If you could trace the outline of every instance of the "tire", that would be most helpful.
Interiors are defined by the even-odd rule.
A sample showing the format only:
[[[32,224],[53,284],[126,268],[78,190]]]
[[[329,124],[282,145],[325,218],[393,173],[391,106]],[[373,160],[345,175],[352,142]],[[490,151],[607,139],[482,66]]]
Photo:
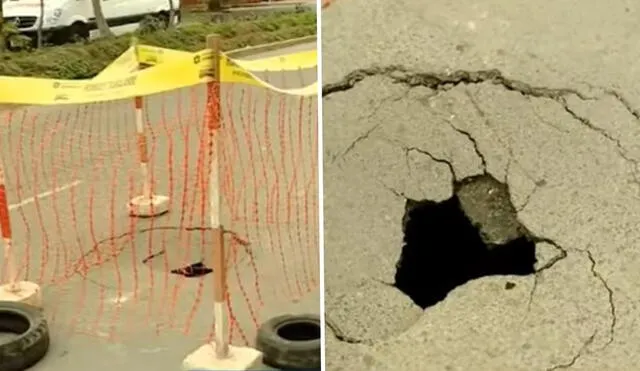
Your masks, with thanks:
[[[164,29],[168,29],[171,24],[172,21],[170,16],[169,13],[165,12],[160,12],[162,13],[159,13],[154,17],[162,24],[163,28]]]
[[[69,42],[81,41],[85,41],[89,40],[90,36],[90,31],[89,27],[84,23],[80,22],[76,22],[67,28],[66,36],[62,42],[64,43]]]
[[[13,44],[12,38],[16,36],[14,36],[12,35],[4,40],[5,42],[5,46],[8,51],[15,52],[20,51],[21,49]]]
[[[0,331],[18,334],[17,338],[9,342],[0,345],[0,370],[5,371],[24,371],[36,364],[47,354],[50,341],[48,325],[40,309],[23,303],[11,302],[0,302]]]
[[[259,328],[256,341],[256,348],[263,353],[263,362],[269,366],[285,370],[289,369],[306,370],[315,369],[320,370],[321,362],[320,316],[304,313],[303,315],[283,315],[270,319]]]

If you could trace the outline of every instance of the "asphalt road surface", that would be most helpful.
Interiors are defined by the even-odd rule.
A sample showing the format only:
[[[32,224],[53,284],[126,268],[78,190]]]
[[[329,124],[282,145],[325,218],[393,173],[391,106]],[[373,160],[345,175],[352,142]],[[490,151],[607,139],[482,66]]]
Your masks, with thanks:
[[[624,0],[610,2],[562,0],[551,2],[482,0],[478,1],[362,0],[337,0],[323,12],[323,62],[326,313],[339,337],[328,335],[327,362],[328,371],[355,369],[424,371],[431,370],[633,370],[640,361],[636,346],[640,341],[640,255],[638,251],[640,212],[638,164],[640,157],[640,100],[637,35],[640,31],[638,3]],[[445,299],[423,310],[399,290],[382,282],[393,283],[403,243],[402,222],[406,199],[439,201],[452,197],[452,180],[485,173],[508,185],[510,200],[519,220],[536,239],[536,273],[527,275],[495,275],[474,279],[450,292]],[[424,267],[447,264],[451,262],[423,261]],[[426,279],[418,284],[425,290],[435,283]]]
[[[170,196],[170,213],[154,219],[129,218],[126,207],[131,198],[141,193],[141,178],[137,155],[133,100],[77,106],[31,107],[3,114],[0,126],[0,154],[6,173],[15,249],[22,275],[42,285],[45,301],[45,311],[50,321],[52,342],[49,354],[34,370],[91,370],[134,369],[177,370],[185,355],[203,344],[213,325],[213,274],[197,278],[185,278],[168,272],[201,260],[211,268],[214,244],[206,231],[210,221],[206,164],[208,144],[204,129],[205,86],[196,87],[145,98],[151,172],[156,193]],[[223,224],[232,234],[228,235],[229,288],[233,312],[238,324],[233,331],[233,344],[253,343],[257,325],[272,316],[289,312],[319,312],[319,269],[317,237],[317,171],[316,98],[287,97],[258,87],[222,86],[223,144],[222,168]],[[280,88],[303,87],[316,81],[316,69],[290,72],[274,72],[261,76]],[[250,57],[261,58],[315,48],[314,42]],[[248,247],[234,242],[233,235],[249,243]]]

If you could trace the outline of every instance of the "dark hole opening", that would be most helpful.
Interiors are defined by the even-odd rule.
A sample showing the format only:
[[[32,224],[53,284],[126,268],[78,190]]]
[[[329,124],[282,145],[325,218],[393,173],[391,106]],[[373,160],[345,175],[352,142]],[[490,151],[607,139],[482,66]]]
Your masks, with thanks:
[[[285,324],[278,328],[277,333],[281,338],[291,341],[307,341],[320,339],[320,327],[318,323],[312,322],[294,322]]]
[[[30,323],[27,319],[20,315],[10,312],[0,312],[0,334],[14,334],[19,335],[25,333],[30,327]]]
[[[171,270],[171,273],[174,274],[181,275],[188,278],[200,277],[208,274],[213,272],[213,269],[209,268],[202,262],[198,262],[184,267]]]
[[[480,277],[494,275],[528,275],[534,273],[536,260],[535,253],[535,244],[526,233],[510,237],[506,243],[488,244],[482,239],[487,233],[482,233],[480,225],[471,221],[465,212],[459,196],[461,182],[454,185],[454,196],[441,202],[407,200],[405,214],[403,218],[404,244],[400,258],[396,265],[395,286],[409,297],[418,305],[424,309],[445,299],[450,291],[469,281]],[[499,213],[491,212],[497,209],[495,205],[487,204],[485,209],[482,204],[471,205],[478,216],[477,210],[487,210],[488,214],[481,216],[487,221],[500,224],[501,220],[491,220],[499,217]],[[509,204],[499,206],[513,213],[507,223],[513,223],[515,210],[511,204],[505,184],[506,200],[500,200]],[[487,202],[494,202],[496,197],[492,195]],[[470,193],[465,193],[463,197],[467,201]],[[488,192],[484,189],[479,198]],[[525,230],[524,226],[516,226],[521,230]]]

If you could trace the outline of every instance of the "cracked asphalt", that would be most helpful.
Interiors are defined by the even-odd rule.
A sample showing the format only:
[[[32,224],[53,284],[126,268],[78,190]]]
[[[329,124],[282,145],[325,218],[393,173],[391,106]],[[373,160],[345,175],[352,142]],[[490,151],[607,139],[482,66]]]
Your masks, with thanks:
[[[640,214],[640,50],[636,36],[640,30],[640,4],[631,1],[559,0],[542,6],[530,0],[419,1],[347,0],[335,2],[322,12],[324,135],[325,277],[325,308],[328,320],[326,370],[518,370],[635,370],[640,362],[640,340],[640,255],[638,251]],[[494,276],[473,280],[449,293],[445,300],[423,311],[392,285],[402,246],[402,221],[406,198],[439,201],[452,196],[452,180],[487,173],[506,184],[520,223],[536,238],[536,274],[528,276]]]

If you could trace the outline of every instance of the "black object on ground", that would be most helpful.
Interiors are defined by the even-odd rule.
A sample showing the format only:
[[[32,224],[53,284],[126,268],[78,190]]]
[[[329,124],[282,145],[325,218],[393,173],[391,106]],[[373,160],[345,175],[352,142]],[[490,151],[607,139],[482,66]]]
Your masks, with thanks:
[[[11,302],[0,302],[0,332],[11,333],[18,335],[15,339],[0,345],[0,370],[5,371],[21,371],[26,370],[40,361],[48,352],[50,341],[48,325],[40,309],[23,303]]]
[[[480,277],[494,275],[526,275],[533,274],[536,261],[535,252],[535,245],[525,227],[517,221],[516,212],[511,203],[506,186],[492,179],[487,179],[488,175],[477,176],[454,183],[454,193],[452,197],[441,202],[407,200],[403,219],[404,245],[396,269],[394,286],[411,298],[419,307],[426,308],[444,300],[450,291],[469,281]],[[468,216],[457,192],[464,193],[466,208],[473,210],[475,224]],[[497,182],[499,187],[491,186]]]
[[[189,278],[200,277],[206,275],[214,271],[213,269],[206,267],[203,262],[199,262],[180,268],[171,270],[172,275],[173,274],[181,275]]]
[[[263,353],[263,362],[269,366],[285,370],[320,370],[321,364],[321,327],[319,315],[303,314],[301,315],[284,315],[272,318],[266,322],[259,328],[256,341],[257,349]]]

